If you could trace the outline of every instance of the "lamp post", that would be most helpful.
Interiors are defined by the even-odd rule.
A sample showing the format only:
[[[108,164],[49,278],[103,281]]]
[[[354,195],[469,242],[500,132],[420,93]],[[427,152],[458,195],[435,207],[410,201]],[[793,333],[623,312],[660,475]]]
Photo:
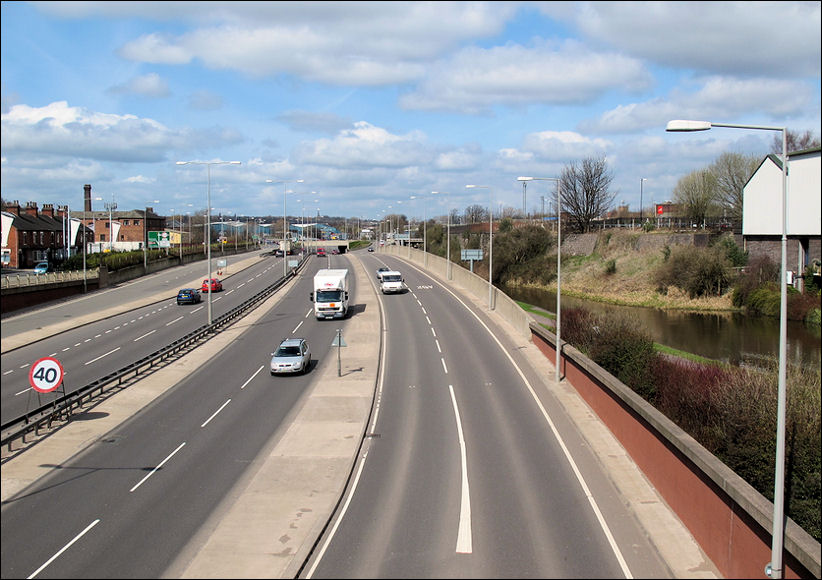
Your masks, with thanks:
[[[287,228],[286,211],[286,198],[287,192],[286,188],[288,183],[303,183],[304,179],[275,181],[270,179],[266,179],[266,183],[277,184],[282,183],[284,188],[283,195],[283,243],[286,239]],[[285,247],[285,243],[283,245],[283,276],[287,276],[287,264]]]
[[[561,377],[560,367],[561,347],[561,213],[560,178],[552,177],[517,177],[518,181],[526,182],[536,180],[555,181],[557,190],[557,275],[556,310],[556,357],[555,380],[560,383]]]
[[[643,182],[648,179],[646,178],[641,178],[640,183],[640,211],[639,216],[640,228],[642,227],[643,221],[642,223],[643,211]]]
[[[787,131],[785,127],[780,127],[715,123],[704,121],[682,120],[671,120],[666,127],[667,132],[688,132],[709,130],[714,127],[775,131],[782,132],[782,176],[781,191],[782,221],[781,244],[780,301],[780,330],[779,345],[777,423],[776,444],[772,533],[772,550],[771,561],[765,568],[765,574],[772,578],[783,578],[784,504],[786,393],[786,354],[787,332],[787,169],[788,162],[787,153]]]
[[[147,228],[148,206],[146,206],[144,215],[143,224],[143,246],[144,268],[144,273],[147,273],[147,249],[148,243],[147,232]],[[149,203],[159,203],[159,200],[150,200]]]
[[[211,280],[212,276],[211,261],[211,243],[210,228],[211,206],[210,183],[211,166],[224,164],[241,165],[241,161],[215,161],[211,162],[191,161],[177,161],[176,165],[186,165],[190,164],[197,165],[207,165],[207,210],[206,233],[207,259],[208,264],[207,271],[207,276],[209,288],[208,293],[208,306],[207,310],[208,324],[212,325],[212,303]]]
[[[490,186],[475,185],[471,184],[464,187],[469,188],[483,188],[489,190],[489,283],[488,306],[489,310],[493,310],[493,286],[492,282],[493,264],[493,201]]]
[[[117,205],[114,199],[114,194],[112,194],[112,203],[105,203],[105,207],[109,213],[109,252],[113,254],[113,230],[112,211],[117,209]]]

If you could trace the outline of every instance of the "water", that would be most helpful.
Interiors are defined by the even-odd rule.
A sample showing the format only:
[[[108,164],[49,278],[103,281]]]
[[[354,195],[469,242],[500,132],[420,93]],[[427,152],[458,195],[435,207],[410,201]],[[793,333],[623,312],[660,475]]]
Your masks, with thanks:
[[[770,356],[777,360],[779,353],[779,320],[775,318],[745,316],[738,313],[691,313],[605,304],[563,295],[561,301],[563,312],[568,308],[581,307],[596,313],[618,313],[640,321],[641,325],[650,333],[654,341],[672,348],[735,364],[765,356]],[[788,321],[787,330],[787,362],[819,368],[822,352],[819,329],[813,329],[800,322]],[[543,290],[528,288],[507,288],[503,290],[511,298],[538,306],[553,313],[556,309],[556,293]]]

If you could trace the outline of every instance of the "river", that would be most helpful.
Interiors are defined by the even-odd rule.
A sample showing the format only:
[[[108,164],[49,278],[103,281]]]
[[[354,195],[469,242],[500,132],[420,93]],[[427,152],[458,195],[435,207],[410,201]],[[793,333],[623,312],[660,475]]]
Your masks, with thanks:
[[[647,329],[654,341],[669,347],[734,364],[766,356],[779,357],[779,319],[773,318],[748,316],[737,313],[692,313],[606,304],[563,295],[561,299],[562,310],[581,307],[596,313],[619,313],[639,321],[643,328]],[[787,362],[820,368],[822,353],[820,328],[811,328],[801,322],[787,321]],[[556,293],[532,288],[507,287],[502,290],[513,299],[537,306],[555,314],[556,308]]]

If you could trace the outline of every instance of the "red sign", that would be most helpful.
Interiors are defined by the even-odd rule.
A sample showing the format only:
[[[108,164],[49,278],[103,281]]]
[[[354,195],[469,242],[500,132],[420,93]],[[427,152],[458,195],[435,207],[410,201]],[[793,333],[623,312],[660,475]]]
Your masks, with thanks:
[[[658,215],[662,215],[663,213],[663,207],[662,205],[658,205],[657,208],[657,213]]]
[[[46,393],[56,390],[63,380],[64,371],[58,360],[52,357],[44,357],[35,362],[30,369],[29,380],[31,387],[41,393]]]

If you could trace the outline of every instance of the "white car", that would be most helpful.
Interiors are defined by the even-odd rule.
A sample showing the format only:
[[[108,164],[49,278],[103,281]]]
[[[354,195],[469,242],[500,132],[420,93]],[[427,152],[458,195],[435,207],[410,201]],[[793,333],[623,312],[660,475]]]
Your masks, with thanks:
[[[276,351],[272,354],[272,358],[270,362],[270,374],[273,376],[279,374],[304,374],[309,370],[311,363],[311,354],[308,342],[305,338],[291,338],[282,340]]]

